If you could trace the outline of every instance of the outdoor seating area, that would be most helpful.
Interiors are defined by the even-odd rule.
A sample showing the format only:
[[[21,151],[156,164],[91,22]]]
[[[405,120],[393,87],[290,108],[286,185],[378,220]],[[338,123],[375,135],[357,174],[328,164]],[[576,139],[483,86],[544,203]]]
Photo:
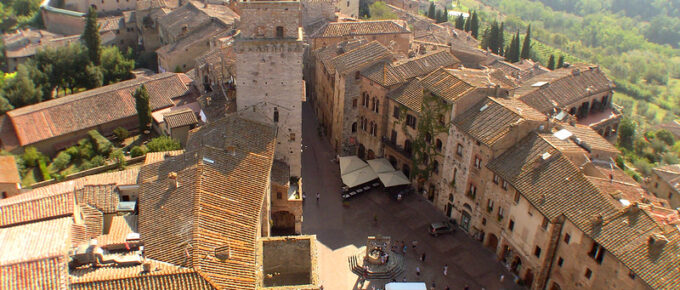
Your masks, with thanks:
[[[348,199],[359,194],[367,192],[375,188],[389,188],[402,187],[410,184],[410,180],[400,171],[394,169],[387,159],[383,158],[369,160],[366,162],[355,156],[338,157],[340,168],[341,178],[344,185],[341,193],[343,199]]]

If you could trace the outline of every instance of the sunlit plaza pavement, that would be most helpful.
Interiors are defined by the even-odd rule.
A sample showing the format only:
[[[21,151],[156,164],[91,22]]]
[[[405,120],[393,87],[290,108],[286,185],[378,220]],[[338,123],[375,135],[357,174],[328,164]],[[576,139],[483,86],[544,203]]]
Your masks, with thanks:
[[[357,253],[360,248],[366,245],[367,237],[378,234],[391,237],[393,241],[406,241],[408,247],[404,274],[396,278],[399,282],[405,277],[407,281],[424,281],[430,287],[435,283],[437,289],[462,289],[467,285],[472,289],[521,289],[512,280],[512,276],[496,259],[494,254],[460,230],[454,234],[435,237],[430,236],[427,231],[428,225],[432,222],[444,220],[444,215],[434,208],[434,206],[420,196],[412,195],[399,202],[389,197],[387,193],[377,190],[357,196],[350,200],[349,206],[343,206],[340,194],[341,183],[338,164],[331,161],[335,156],[327,140],[319,137],[316,128],[317,124],[310,105],[305,103],[303,109],[303,189],[307,196],[304,207],[303,234],[316,234],[318,242],[320,279],[325,290],[360,289],[382,289],[389,280],[370,280],[362,285],[358,276],[351,272],[347,258]],[[444,276],[442,272],[444,264],[448,264],[448,275]],[[418,244],[415,252],[411,246],[412,240],[417,240]],[[426,253],[425,263],[420,261],[420,254]],[[420,276],[416,276],[416,267],[420,268],[421,272]],[[320,193],[320,201],[316,201],[316,192]],[[377,215],[377,224],[373,221]],[[501,274],[505,278],[500,281]]]

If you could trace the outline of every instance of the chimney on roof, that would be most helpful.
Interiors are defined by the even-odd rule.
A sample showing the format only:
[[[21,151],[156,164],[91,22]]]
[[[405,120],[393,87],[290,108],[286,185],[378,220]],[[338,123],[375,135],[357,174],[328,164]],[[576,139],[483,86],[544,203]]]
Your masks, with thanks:
[[[661,233],[655,233],[650,235],[648,242],[650,247],[658,248],[662,248],[668,243],[668,239]]]
[[[180,185],[178,179],[178,175],[175,171],[168,173],[169,186],[172,188],[176,189],[179,188]]]
[[[151,263],[146,261],[141,265],[143,266],[143,270],[142,273],[147,274],[145,273],[150,273],[151,271]]]
[[[602,225],[604,221],[604,216],[603,218],[602,214],[596,214],[591,217],[591,225],[592,223],[593,227],[597,227],[602,226]]]
[[[235,146],[231,145],[227,145],[225,149],[226,149],[227,153],[233,156],[235,156],[236,153],[235,150],[236,149]]]

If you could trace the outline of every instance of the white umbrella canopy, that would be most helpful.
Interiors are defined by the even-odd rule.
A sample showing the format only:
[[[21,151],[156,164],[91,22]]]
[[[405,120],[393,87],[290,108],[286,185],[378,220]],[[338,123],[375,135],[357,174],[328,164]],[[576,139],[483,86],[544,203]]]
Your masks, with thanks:
[[[390,187],[410,184],[410,180],[400,171],[394,171],[392,172],[382,173],[378,174],[378,176],[385,187]]]
[[[339,160],[341,175],[347,174],[365,167],[368,167],[368,164],[356,156],[346,156],[344,157],[339,157]]]
[[[368,182],[378,178],[375,172],[368,166],[365,167],[343,175],[342,174],[341,178],[344,184],[349,187],[354,187]]]
[[[373,169],[375,173],[379,174],[382,173],[391,172],[395,171],[395,170],[387,159],[383,158],[369,160],[367,160],[369,166]]]

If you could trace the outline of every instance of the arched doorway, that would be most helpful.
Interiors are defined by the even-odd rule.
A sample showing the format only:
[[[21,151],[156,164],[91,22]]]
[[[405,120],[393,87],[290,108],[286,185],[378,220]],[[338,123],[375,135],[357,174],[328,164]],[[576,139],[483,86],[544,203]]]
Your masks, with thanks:
[[[369,149],[367,153],[367,160],[375,159],[375,154],[373,150],[371,149]]]
[[[463,210],[462,213],[461,217],[460,226],[462,228],[466,231],[469,231],[469,226],[471,218],[471,216],[467,211]]]
[[[486,244],[487,247],[491,249],[495,252],[497,248],[498,244],[498,239],[495,234],[489,232]]]
[[[285,211],[280,211],[272,213],[272,235],[291,235],[295,234],[295,217],[292,213]]]
[[[534,278],[533,273],[531,269],[527,269],[527,270],[524,277],[524,281],[525,285],[529,286],[530,289],[532,284],[533,284],[533,280]]]
[[[363,144],[359,144],[358,151],[358,157],[362,159],[364,159],[365,158],[366,150]]]
[[[521,270],[522,262],[520,257],[519,256],[515,256],[510,266],[510,271],[518,275]]]

